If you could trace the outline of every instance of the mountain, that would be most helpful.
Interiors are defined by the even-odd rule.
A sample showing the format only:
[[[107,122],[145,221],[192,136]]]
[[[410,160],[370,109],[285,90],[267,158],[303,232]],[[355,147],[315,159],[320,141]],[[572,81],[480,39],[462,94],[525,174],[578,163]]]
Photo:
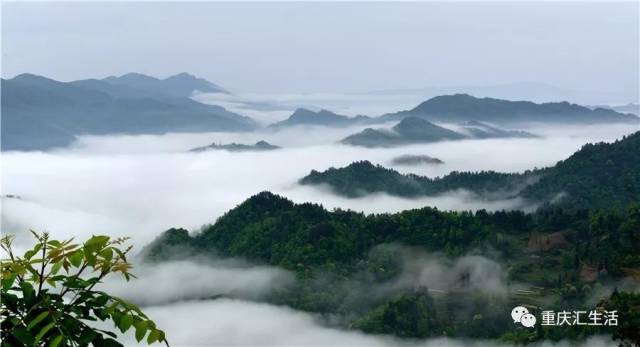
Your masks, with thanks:
[[[559,162],[552,167],[527,171],[519,174],[488,172],[454,172],[439,178],[432,178],[414,175],[403,175],[394,170],[374,165],[367,161],[357,162],[341,169],[331,168],[323,172],[313,171],[298,183],[305,185],[329,185],[336,194],[351,197],[360,197],[373,193],[382,193],[405,197],[431,196],[459,189],[469,190],[485,198],[501,199],[519,197],[538,204],[551,204],[571,209],[623,207],[631,202],[640,200],[640,131],[612,143],[587,144],[567,159]]]
[[[437,158],[431,157],[427,155],[402,155],[392,159],[391,164],[396,165],[403,165],[412,166],[426,164],[444,164],[444,162]]]
[[[398,120],[408,117],[420,117],[431,121],[452,122],[462,122],[470,120],[503,124],[543,122],[581,124],[586,124],[620,122],[640,122],[639,118],[632,115],[619,113],[609,109],[600,108],[592,109],[582,106],[565,102],[542,103],[538,104],[528,101],[512,101],[490,98],[479,98],[466,94],[456,94],[433,97],[410,110],[380,116],[381,120]]]
[[[538,136],[525,131],[503,129],[478,121],[468,121],[461,124],[460,132],[472,138],[482,139],[495,138],[534,138]]]
[[[595,108],[601,108],[614,110],[614,111],[622,113],[628,113],[633,114],[637,116],[640,116],[640,104],[636,103],[627,103],[629,104],[614,106],[604,105],[592,107]]]
[[[586,105],[603,104],[613,101],[635,100],[638,97],[633,90],[627,90],[616,92],[601,90],[576,90],[559,87],[545,83],[533,82],[516,82],[502,84],[478,86],[479,85],[463,85],[444,87],[407,88],[401,89],[372,91],[364,94],[380,96],[416,96],[426,99],[442,95],[448,95],[464,93],[480,97],[487,97],[512,101],[527,100],[538,103],[568,101],[574,103]]]
[[[340,141],[342,143],[356,146],[373,147],[388,147],[409,144],[434,142],[448,140],[455,140],[464,139],[463,135],[436,125],[420,118],[412,117],[407,117],[401,121],[391,129],[376,129],[368,128],[358,133],[349,136]]]
[[[551,167],[539,170],[540,177],[539,181],[524,188],[519,195],[524,198],[535,201],[553,202],[559,200],[558,205],[570,208],[609,208],[613,207],[622,208],[632,201],[640,201],[640,131],[612,143],[587,144],[568,158]]]
[[[221,107],[199,103],[185,96],[181,96],[178,90],[187,91],[185,81],[194,79],[184,76],[159,80],[149,76],[129,74],[118,78],[108,78],[104,80],[85,80],[70,82],[62,82],[30,74],[23,74],[10,79],[1,79],[2,103],[2,150],[41,150],[68,145],[79,135],[130,134],[158,134],[170,132],[246,131],[256,128],[254,120],[228,111]],[[194,88],[204,82],[195,79]],[[158,89],[158,83],[172,87]]]
[[[259,141],[253,145],[240,144],[234,143],[221,145],[221,144],[212,143],[211,145],[201,147],[197,147],[190,150],[190,152],[201,152],[211,150],[225,150],[233,152],[259,151],[266,151],[280,149],[280,147],[272,145],[265,141]]]
[[[365,123],[371,120],[371,118],[364,116],[349,117],[343,115],[339,115],[327,110],[321,110],[316,112],[302,108],[298,108],[290,117],[285,120],[270,125],[271,128],[281,128],[290,126],[305,125],[335,127],[340,127]]]
[[[349,136],[342,140],[341,143],[357,146],[372,147],[388,147],[412,144],[436,142],[449,140],[498,138],[521,137],[536,137],[532,134],[521,131],[513,131],[501,129],[487,124],[475,121],[471,121],[461,124],[459,127],[460,133],[434,124],[422,118],[414,117],[407,117],[402,119],[399,123],[390,129],[376,129],[368,128],[358,133]]]
[[[162,234],[142,251],[146,262],[161,262],[192,257],[198,259],[228,257],[245,259],[255,264],[266,264],[288,270],[295,275],[295,282],[281,287],[262,301],[315,313],[346,329],[411,338],[437,336],[494,339],[504,342],[514,339],[513,321],[508,313],[516,304],[560,310],[570,301],[578,307],[592,307],[593,288],[630,278],[640,265],[637,249],[640,238],[640,206],[631,204],[624,212],[607,210],[570,212],[558,210],[527,214],[517,211],[446,212],[427,207],[395,213],[367,214],[337,209],[331,212],[316,204],[306,203],[298,204],[269,192],[262,192],[251,197],[192,235],[185,229],[173,228]],[[578,338],[604,332],[572,326],[569,334],[557,335],[563,339]],[[522,341],[531,341],[532,331]]]
[[[177,97],[190,97],[194,92],[215,93],[227,93],[224,89],[217,85],[204,79],[192,75],[187,73],[181,73],[164,79],[160,79],[153,77],[137,73],[129,73],[119,77],[111,76],[102,80],[114,86],[121,86],[146,91],[152,93],[162,94]]]
[[[299,183],[303,185],[317,185],[324,184],[330,186],[336,194],[352,198],[364,197],[369,194],[378,193],[384,193],[396,196],[409,197],[431,196],[459,189],[465,189],[480,194],[490,193],[498,198],[503,198],[504,194],[497,196],[499,192],[516,192],[523,183],[520,175],[516,174],[498,173],[493,171],[473,172],[453,172],[441,178],[432,178],[410,174],[402,174],[392,169],[385,168],[380,165],[374,165],[368,161],[359,161],[342,168],[330,168],[323,172],[312,170],[310,174],[301,179]]]

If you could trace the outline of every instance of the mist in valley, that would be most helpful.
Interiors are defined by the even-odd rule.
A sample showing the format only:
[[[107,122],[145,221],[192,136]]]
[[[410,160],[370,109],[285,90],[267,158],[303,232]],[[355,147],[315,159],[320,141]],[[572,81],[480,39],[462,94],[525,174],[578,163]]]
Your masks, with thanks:
[[[208,346],[213,345],[236,346],[364,346],[387,347],[505,347],[510,345],[492,341],[440,338],[421,340],[411,340],[394,338],[386,336],[371,335],[328,327],[321,322],[316,316],[287,308],[260,303],[229,299],[221,299],[207,302],[195,301],[178,303],[162,306],[153,306],[145,307],[145,311],[161,326],[166,328],[170,343],[185,346]],[[601,347],[618,346],[608,337],[594,336],[579,345],[585,347]],[[576,345],[568,341],[535,343],[530,346],[538,347],[568,347]],[[128,344],[135,345],[135,341],[128,336]]]
[[[298,202],[316,202],[329,209],[340,208],[373,213],[394,212],[431,205],[446,210],[475,210],[530,209],[536,206],[530,202],[514,199],[485,201],[467,191],[455,191],[440,196],[406,199],[380,194],[354,199],[340,197],[321,187],[300,186],[296,182],[311,171],[345,166],[354,161],[367,160],[402,172],[436,177],[455,171],[493,170],[503,172],[519,172],[536,167],[548,166],[566,158],[587,142],[610,141],[637,130],[628,125],[572,127],[538,127],[532,130],[543,137],[530,139],[498,139],[451,141],[373,150],[336,144],[340,138],[359,129],[332,129],[316,127],[245,133],[176,134],[131,136],[81,137],[73,146],[45,152],[6,152],[2,154],[2,190],[4,195],[13,195],[20,198],[3,197],[2,226],[4,231],[23,235],[29,228],[50,231],[54,237],[86,236],[98,233],[132,236],[137,245],[147,244],[161,232],[171,227],[183,227],[193,231],[205,224],[212,223],[225,212],[260,191],[268,190]],[[259,139],[284,147],[276,151],[238,153],[218,150],[190,154],[189,149],[211,143],[256,143]],[[444,160],[444,165],[394,166],[391,162],[393,158],[405,154],[427,155]]]
[[[527,130],[541,136],[537,138],[451,141],[380,149],[370,149],[341,145],[336,141],[365,127],[348,128],[296,127],[276,131],[268,129],[249,133],[221,133],[97,136],[81,136],[71,147],[42,152],[2,152],[2,231],[17,234],[17,247],[24,247],[30,240],[29,229],[49,231],[54,238],[86,238],[94,234],[132,237],[136,253],[170,227],[183,227],[196,234],[202,225],[213,223],[220,216],[254,194],[267,189],[297,202],[315,202],[329,209],[340,208],[372,213],[387,213],[428,206],[446,210],[473,210],[534,209],[536,204],[516,197],[488,201],[464,189],[430,197],[407,199],[380,194],[354,199],[339,197],[325,187],[300,186],[296,182],[311,171],[345,166],[354,161],[367,160],[402,172],[436,177],[455,171],[493,170],[512,173],[551,165],[566,158],[587,142],[611,141],[637,130],[628,125],[613,124],[604,126],[530,126]],[[107,280],[101,288],[139,304],[167,333],[173,345],[297,345],[442,346],[496,346],[495,342],[449,339],[407,340],[343,330],[323,317],[285,307],[260,302],[271,294],[295,284],[294,276],[285,270],[235,259],[207,258],[152,264],[134,260],[134,272],[139,278],[124,286],[119,278]],[[345,288],[373,289],[372,296],[382,297],[417,286],[443,291],[460,289],[459,277],[464,273],[469,279],[463,286],[463,290],[491,292],[500,298],[514,288],[505,281],[504,270],[499,260],[470,255],[450,261],[434,254],[404,252],[402,272],[395,281],[375,287],[366,282],[344,282]],[[237,153],[220,150],[191,153],[190,149],[212,143],[255,143],[261,139],[284,148],[275,151]],[[428,155],[445,161],[442,165],[394,166],[391,159],[404,154]],[[595,337],[585,342],[586,347],[611,345],[608,337]],[[544,343],[539,346],[565,346],[569,343]],[[123,336],[124,341],[133,343],[132,336]]]

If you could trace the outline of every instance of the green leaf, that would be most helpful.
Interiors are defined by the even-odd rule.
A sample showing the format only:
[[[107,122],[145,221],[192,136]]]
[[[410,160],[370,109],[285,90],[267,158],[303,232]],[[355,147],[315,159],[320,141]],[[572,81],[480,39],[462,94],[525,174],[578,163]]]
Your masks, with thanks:
[[[81,345],[85,345],[89,343],[97,336],[96,332],[88,328],[83,330],[77,342]]]
[[[50,330],[54,327],[55,323],[56,322],[51,322],[41,329],[39,333],[35,336],[35,344],[38,345],[43,336]]]
[[[53,275],[57,274],[62,266],[62,261],[59,261],[53,264],[52,269],[51,271]]]
[[[95,244],[104,243],[108,242],[109,238],[109,236],[101,235],[97,235],[92,237],[84,243],[86,244],[84,245],[88,245]]]
[[[87,262],[90,266],[95,266],[96,262],[96,258],[94,253],[89,250],[90,251],[84,251],[84,256]]]
[[[97,235],[99,236],[94,236],[88,240],[84,243],[84,248],[94,251],[95,251],[105,246],[107,242],[111,239],[107,236],[103,236]]]
[[[49,346],[52,347],[57,347],[60,343],[62,341],[63,337],[62,335],[57,335],[51,342]]]
[[[35,291],[31,284],[27,282],[24,281],[20,283],[20,286],[24,295],[24,299],[28,299],[34,296]]]
[[[147,330],[147,322],[145,321],[139,321],[134,324],[135,330],[135,337],[137,341],[138,342],[139,342],[143,339],[146,334]]]
[[[155,342],[158,341],[159,338],[161,333],[159,330],[152,330],[147,338],[147,343],[150,344]]]
[[[44,319],[49,315],[49,311],[44,311],[34,318],[27,326],[27,330],[30,330]]]
[[[93,301],[93,302],[95,306],[100,307],[104,307],[108,302],[110,297],[106,294],[104,294],[99,296]]]
[[[26,252],[25,251],[24,257],[25,259],[30,260],[37,252],[41,250],[42,246],[42,243],[39,243],[35,245],[34,248]]]
[[[131,326],[133,322],[133,316],[130,314],[124,314],[126,315],[122,316],[119,322],[119,327],[122,332],[126,332]]]
[[[49,245],[53,247],[60,247],[61,245],[60,241],[56,240],[51,240],[47,242],[48,244]]]
[[[25,346],[29,346],[34,345],[34,337],[23,327],[18,327],[12,330],[11,332],[11,336],[12,334],[18,341],[22,342]]]
[[[78,250],[79,251],[76,251],[68,258],[71,263],[74,267],[79,267],[81,264],[83,259],[83,255],[82,251]]]
[[[112,259],[113,255],[113,250],[110,248],[106,248],[100,252],[100,256],[102,256],[105,260],[109,262]]]
[[[7,291],[10,289],[14,282],[17,276],[17,274],[15,273],[11,273],[11,274],[7,276],[3,276],[2,281],[2,289],[3,291]]]

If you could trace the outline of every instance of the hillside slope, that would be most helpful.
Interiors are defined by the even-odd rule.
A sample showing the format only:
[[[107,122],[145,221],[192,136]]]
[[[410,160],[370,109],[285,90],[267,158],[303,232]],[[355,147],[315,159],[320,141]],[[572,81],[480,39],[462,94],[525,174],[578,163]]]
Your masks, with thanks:
[[[313,171],[299,181],[302,185],[314,185],[327,184],[337,194],[349,197],[359,197],[372,193],[385,193],[398,196],[411,197],[434,195],[457,189],[469,190],[485,197],[503,198],[508,197],[522,197],[536,203],[559,205],[570,209],[624,207],[630,202],[640,200],[640,131],[612,143],[587,144],[568,158],[551,167],[514,174],[490,172],[453,172],[443,177],[434,179],[413,175],[403,175],[394,170],[374,165],[368,162],[357,162],[343,168],[331,168],[323,172]]]

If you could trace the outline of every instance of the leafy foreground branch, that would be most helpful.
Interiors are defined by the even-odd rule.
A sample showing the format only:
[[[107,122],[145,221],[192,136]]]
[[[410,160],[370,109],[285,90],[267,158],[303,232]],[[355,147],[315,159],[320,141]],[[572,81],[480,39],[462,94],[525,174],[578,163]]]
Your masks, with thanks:
[[[50,240],[47,233],[39,234],[32,231],[37,243],[21,257],[14,254],[12,247],[13,235],[3,236],[0,242],[3,253],[2,261],[1,328],[3,346],[89,346],[123,346],[114,339],[118,336],[113,332],[96,328],[96,322],[110,320],[123,333],[133,328],[138,342],[146,338],[146,343],[163,342],[168,345],[164,332],[136,306],[102,291],[94,290],[95,285],[109,275],[120,273],[126,281],[135,276],[129,273],[131,266],[126,257],[132,246],[126,246],[127,238],[111,239],[107,236],[94,236],[82,244],[74,244],[72,239],[64,241]]]

